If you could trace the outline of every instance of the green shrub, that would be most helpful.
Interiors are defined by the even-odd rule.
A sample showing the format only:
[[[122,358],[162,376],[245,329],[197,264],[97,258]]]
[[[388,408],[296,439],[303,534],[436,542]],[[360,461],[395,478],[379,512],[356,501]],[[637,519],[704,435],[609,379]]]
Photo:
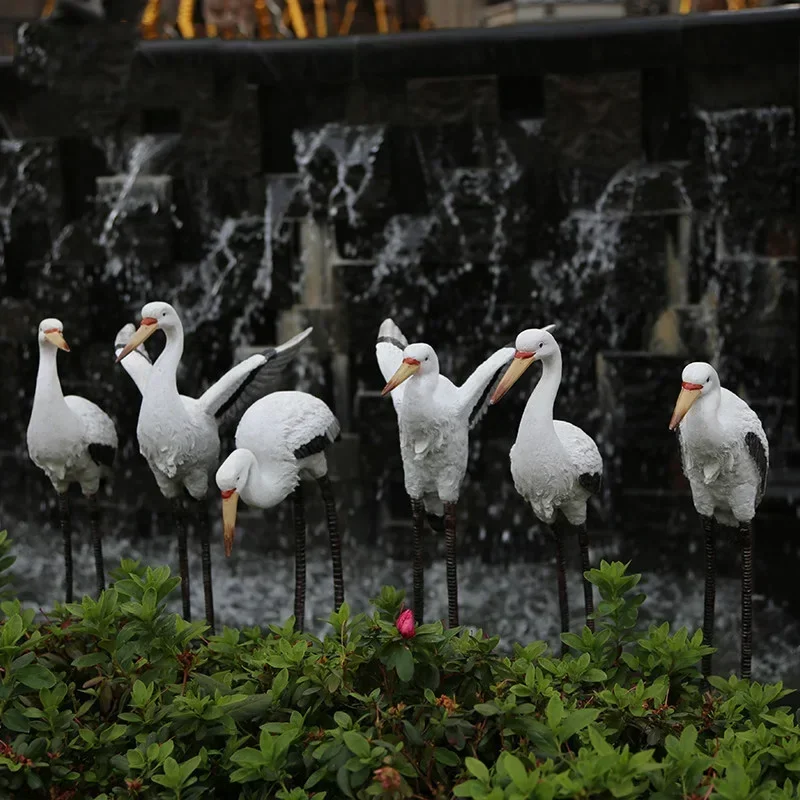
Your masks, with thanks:
[[[782,687],[715,678],[706,690],[697,668],[705,649],[700,633],[670,632],[668,624],[638,630],[638,609],[645,598],[634,592],[639,579],[620,563],[604,563],[589,575],[602,597],[596,615],[597,631],[563,636],[572,652],[558,660],[541,641],[516,647],[509,657],[494,652],[499,640],[465,630],[444,630],[439,622],[419,626],[413,638],[403,639],[395,625],[404,595],[388,586],[375,601],[373,615],[351,615],[346,605],[330,616],[331,633],[322,640],[293,632],[293,622],[203,637],[204,626],[165,612],[165,599],[178,583],[166,567],[151,569],[124,560],[103,596],[58,608],[41,624],[15,600],[3,601],[0,634],[0,798],[90,798],[277,798],[284,800],[351,798],[537,798],[725,798],[729,800],[800,798],[800,732],[791,713],[771,705],[787,694]]]

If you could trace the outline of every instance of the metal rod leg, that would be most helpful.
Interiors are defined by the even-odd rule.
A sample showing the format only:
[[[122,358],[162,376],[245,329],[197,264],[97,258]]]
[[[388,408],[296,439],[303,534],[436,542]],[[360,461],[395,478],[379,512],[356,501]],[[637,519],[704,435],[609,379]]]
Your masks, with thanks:
[[[293,513],[295,536],[295,598],[294,605],[295,629],[299,632],[304,631],[306,578],[306,526],[304,508],[304,499],[302,483],[299,483],[293,493]]]
[[[713,646],[714,638],[715,614],[715,574],[716,570],[715,537],[715,524],[713,516],[702,516],[701,518],[704,535],[705,565],[705,585],[703,631],[703,645]],[[701,667],[703,675],[707,677],[711,674],[712,664],[712,654],[703,657]]]
[[[101,595],[105,588],[104,571],[104,562],[102,548],[102,537],[99,522],[99,510],[96,495],[89,495],[87,499],[90,517],[90,523],[91,539],[95,565],[96,576],[97,596]]]
[[[448,628],[458,627],[459,621],[457,566],[456,517],[456,503],[445,503],[445,531],[447,584],[448,598]]]
[[[197,514],[199,526],[201,549],[202,575],[204,594],[205,613],[210,635],[215,635],[215,621],[210,543],[210,531],[211,525],[206,498],[197,501]]]
[[[752,535],[750,523],[741,523],[739,527],[739,534],[741,550],[742,568],[742,612],[741,635],[741,678],[749,680],[751,676],[752,638]]]
[[[65,492],[59,494],[59,514],[63,540],[65,571],[65,602],[70,604],[73,600],[73,575],[72,542],[71,516],[68,496]]]
[[[586,523],[578,527],[579,544],[581,553],[582,572],[585,606],[586,624],[593,633],[595,629],[595,622],[589,617],[594,613],[593,596],[593,586],[587,578],[585,574],[591,569],[589,557],[589,538]]]
[[[337,611],[344,602],[344,589],[341,547],[341,540],[338,528],[338,519],[331,481],[327,475],[318,480],[321,490],[325,507],[330,543],[333,578],[334,596],[334,607]]]
[[[412,565],[413,581],[413,611],[417,626],[422,624],[424,615],[424,585],[423,552],[424,512],[424,506],[422,500],[412,498],[413,536],[413,557]]]
[[[556,557],[557,575],[558,593],[561,622],[561,633],[569,632],[569,611],[566,578],[566,571],[563,542],[563,521],[557,520],[552,527],[556,548]],[[562,656],[566,651],[566,647],[562,641],[561,648]]]
[[[190,582],[190,575],[189,568],[187,534],[183,509],[182,499],[179,497],[172,500],[174,522],[176,530],[178,546],[179,568],[181,583],[182,606],[183,616],[187,621],[191,621]]]

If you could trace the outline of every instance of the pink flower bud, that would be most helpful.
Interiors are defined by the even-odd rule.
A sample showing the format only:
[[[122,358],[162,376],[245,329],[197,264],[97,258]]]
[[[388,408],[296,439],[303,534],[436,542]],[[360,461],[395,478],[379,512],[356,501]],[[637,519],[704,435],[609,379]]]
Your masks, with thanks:
[[[397,770],[391,767],[382,767],[374,771],[375,780],[377,780],[385,791],[396,791],[401,787],[402,781],[401,776]]]
[[[396,622],[396,627],[403,638],[408,639],[415,636],[415,623],[412,609],[405,609],[399,616]]]

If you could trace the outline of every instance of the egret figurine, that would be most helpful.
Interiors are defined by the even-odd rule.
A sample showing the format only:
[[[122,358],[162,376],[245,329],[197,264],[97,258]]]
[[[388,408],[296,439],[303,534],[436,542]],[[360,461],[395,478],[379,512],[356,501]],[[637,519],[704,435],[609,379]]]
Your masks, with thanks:
[[[741,677],[748,680],[751,674],[752,622],[752,520],[765,492],[769,465],[769,445],[761,422],[749,405],[734,393],[722,387],[716,370],[707,362],[692,362],[682,372],[682,386],[668,428],[678,433],[683,470],[689,482],[695,508],[701,518],[705,542],[705,590],[703,636],[704,645],[713,646],[715,599],[715,529],[717,524],[737,527],[742,563]],[[711,655],[703,658],[703,675],[709,675],[711,668]]]
[[[586,622],[590,629],[594,630],[592,586],[584,575],[589,569],[589,542],[586,522],[588,499],[599,492],[602,484],[602,459],[596,444],[583,430],[568,422],[553,419],[554,405],[562,377],[562,358],[560,348],[551,332],[555,325],[540,329],[527,329],[517,336],[514,358],[491,399],[492,404],[497,403],[529,367],[536,361],[542,362],[542,375],[527,403],[520,423],[516,440],[510,451],[510,467],[516,491],[531,505],[535,516],[552,530],[556,545],[557,577],[562,633],[569,630],[569,615],[563,543],[565,530],[577,529],[581,554]]]
[[[191,619],[187,541],[180,503],[184,488],[195,501],[202,504],[207,494],[209,472],[217,465],[220,446],[218,428],[221,422],[238,416],[250,403],[275,387],[278,377],[311,333],[310,327],[284,344],[248,358],[231,369],[196,399],[177,393],[177,372],[183,351],[183,327],[175,308],[164,302],[150,302],[143,307],[141,325],[120,348],[126,329],[119,331],[115,346],[118,363],[135,353],[130,374],[143,396],[136,430],[140,451],[145,458],[163,495],[173,503],[178,543],[184,618]],[[202,507],[200,533],[206,621],[213,633],[214,615],[211,573],[208,508]],[[159,329],[166,334],[165,348],[152,365],[139,347]]]
[[[114,424],[110,417],[94,403],[80,396],[63,394],[57,370],[57,351],[70,351],[63,334],[63,325],[58,319],[50,318],[42,321],[38,327],[39,364],[32,410],[27,432],[27,444],[30,458],[47,476],[58,494],[60,518],[64,547],[66,603],[73,600],[72,530],[68,489],[70,484],[78,482],[89,506],[91,537],[94,555],[98,596],[104,590],[104,571],[99,514],[96,497],[102,481],[110,477],[117,448],[117,436]]]
[[[226,556],[230,555],[233,545],[237,506],[240,497],[250,506],[265,509],[274,507],[292,494],[295,535],[295,623],[298,630],[303,631],[305,614],[305,552],[306,532],[303,481],[317,481],[325,504],[332,559],[335,610],[344,602],[341,550],[335,501],[328,473],[326,449],[340,437],[340,426],[335,416],[324,402],[309,394],[295,391],[282,391],[273,393],[257,401],[244,414],[237,428],[235,440],[236,447],[216,472],[216,483],[222,495],[223,530]]]
[[[381,395],[391,394],[398,419],[401,452],[406,490],[411,500],[413,520],[413,611],[418,623],[422,621],[424,610],[424,581],[422,561],[422,535],[426,512],[432,529],[445,531],[449,627],[459,625],[456,541],[456,505],[467,467],[469,431],[482,417],[488,406],[488,398],[494,383],[513,357],[514,347],[500,348],[479,366],[461,387],[457,387],[439,372],[439,362],[433,347],[424,343],[409,344],[397,325],[389,318],[380,325],[376,345],[377,361],[386,383]]]

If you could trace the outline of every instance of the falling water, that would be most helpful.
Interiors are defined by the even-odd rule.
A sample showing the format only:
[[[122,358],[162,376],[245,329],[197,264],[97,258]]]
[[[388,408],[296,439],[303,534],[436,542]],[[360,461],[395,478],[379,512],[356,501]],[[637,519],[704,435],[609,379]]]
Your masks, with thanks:
[[[356,226],[361,218],[359,203],[373,180],[376,160],[385,138],[385,125],[346,126],[338,123],[329,123],[318,129],[294,130],[295,159],[303,188],[311,208],[322,211],[332,216],[340,209],[344,209],[350,225]]]
[[[108,192],[103,198],[109,205],[109,211],[103,224],[98,243],[108,251],[113,247],[112,237],[114,227],[121,215],[132,207],[137,208],[144,204],[149,206],[152,214],[156,214],[167,199],[165,187],[169,181],[150,178],[145,182],[140,179],[148,174],[148,167],[159,156],[176,145],[178,140],[177,136],[158,137],[154,136],[144,136],[137,139],[126,158],[112,145],[108,145],[107,156],[112,167],[116,166],[119,177],[107,179],[101,184]]]

